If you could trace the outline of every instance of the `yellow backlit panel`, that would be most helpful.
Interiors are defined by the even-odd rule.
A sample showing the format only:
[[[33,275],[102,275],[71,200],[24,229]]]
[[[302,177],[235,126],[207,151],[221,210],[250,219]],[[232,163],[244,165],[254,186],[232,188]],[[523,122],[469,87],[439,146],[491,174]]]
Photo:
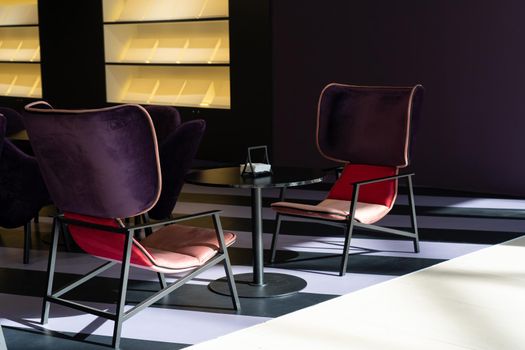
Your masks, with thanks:
[[[132,24],[106,25],[104,29],[106,62],[157,63],[229,63],[229,33],[227,21],[202,22],[149,24]]]
[[[38,31],[38,27],[14,27],[12,28],[6,27],[4,28],[0,28],[0,61],[19,61],[38,62],[40,59],[40,51]]]
[[[4,0],[0,2],[0,25],[7,25],[30,24],[38,24],[38,17],[37,0]]]
[[[107,98],[109,102],[124,103],[139,103],[171,105],[206,108],[230,108],[230,96],[229,67],[166,67],[144,66],[110,66],[106,66]]]
[[[36,64],[13,64],[7,63],[1,64],[0,62],[0,95],[7,96],[26,97],[41,98],[42,96],[40,66]]]
[[[201,18],[224,17],[228,17],[228,0],[103,0],[104,22],[132,21],[164,20]]]

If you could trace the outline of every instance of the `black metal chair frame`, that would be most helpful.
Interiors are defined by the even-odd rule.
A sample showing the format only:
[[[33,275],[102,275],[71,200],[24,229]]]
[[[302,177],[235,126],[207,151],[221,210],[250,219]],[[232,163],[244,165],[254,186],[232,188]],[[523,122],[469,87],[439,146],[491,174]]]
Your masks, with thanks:
[[[30,220],[24,224],[24,236],[23,257],[23,261],[24,265],[29,263],[29,258],[31,246],[32,245],[31,238],[31,220]]]
[[[205,271],[223,260],[225,272],[227,277],[234,310],[240,310],[240,304],[234,281],[227,249],[219,216],[220,210],[215,210],[157,222],[123,227],[113,227],[64,218],[63,215],[56,216],[53,225],[53,232],[48,263],[48,271],[46,293],[43,302],[41,318],[41,324],[47,324],[50,310],[50,303],[54,303],[69,307],[115,321],[111,347],[119,348],[123,322],[167,295],[197,275]],[[219,253],[202,266],[195,269],[171,284],[167,284],[163,273],[157,272],[161,289],[129,310],[124,311],[130,265],[131,251],[134,233],[138,231],[203,217],[211,215],[219,244]],[[61,298],[62,295],[70,291],[117,264],[115,261],[109,261],[89,272],[79,279],[53,292],[53,283],[56,261],[59,232],[60,225],[75,225],[104,231],[112,233],[125,235],[125,242],[123,248],[123,256],[120,274],[118,297],[115,314]]]
[[[1,325],[0,326],[0,350],[7,350],[7,346],[6,344],[5,337],[4,337]]]
[[[407,174],[403,174],[361,181],[353,183],[353,193],[348,215],[346,220],[336,221],[328,219],[318,218],[311,218],[299,215],[277,213],[276,218],[276,226],[271,245],[270,263],[275,263],[276,246],[283,216],[297,217],[306,220],[344,228],[345,236],[344,246],[340,265],[339,276],[343,276],[346,274],[350,243],[354,227],[356,227],[398,235],[412,238],[414,246],[415,253],[420,252],[418,231],[412,181],[413,172]],[[371,224],[363,224],[354,219],[359,190],[361,186],[391,180],[400,179],[404,177],[407,181],[409,195],[408,197],[410,209],[410,216],[412,228],[412,232],[389,228]],[[284,187],[280,195],[280,201],[284,201]]]

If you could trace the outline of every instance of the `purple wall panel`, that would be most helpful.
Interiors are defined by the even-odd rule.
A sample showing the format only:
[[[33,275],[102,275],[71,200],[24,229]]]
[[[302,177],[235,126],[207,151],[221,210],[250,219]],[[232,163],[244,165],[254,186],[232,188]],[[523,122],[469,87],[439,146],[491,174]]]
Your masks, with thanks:
[[[488,1],[470,0],[363,0],[359,1],[339,0],[310,1],[290,0],[275,0],[273,4],[274,110],[274,162],[300,165],[321,166],[332,164],[319,156],[314,144],[315,122],[318,96],[323,86],[330,82],[362,84],[399,85],[421,83],[426,89],[422,119],[417,136],[413,165],[417,185],[492,193],[525,195],[525,163],[522,156],[525,146],[525,40],[524,2],[517,0]]]

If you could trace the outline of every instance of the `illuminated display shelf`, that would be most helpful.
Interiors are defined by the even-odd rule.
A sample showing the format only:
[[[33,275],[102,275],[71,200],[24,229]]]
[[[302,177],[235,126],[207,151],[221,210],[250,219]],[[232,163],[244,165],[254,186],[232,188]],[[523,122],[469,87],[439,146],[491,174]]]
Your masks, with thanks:
[[[169,20],[192,19],[202,19],[218,17],[228,17],[228,0],[157,0],[153,1],[149,0],[103,0],[104,22],[147,21]]]
[[[10,0],[0,4],[0,95],[5,96],[38,98],[42,97],[41,77],[40,66],[40,52],[38,19],[37,0]]]
[[[0,27],[0,61],[34,62],[40,62],[40,49],[38,35],[38,27]]]
[[[159,104],[206,108],[230,108],[230,92],[229,67],[209,67],[204,70],[200,67],[146,66],[106,65],[107,93],[108,101],[119,103],[123,102],[136,103]]]
[[[38,17],[37,0],[10,0],[8,1],[4,1],[0,3],[0,26],[8,26],[31,25],[38,25]]]
[[[221,21],[169,23],[123,24],[106,25],[104,29],[106,61],[113,63],[122,62],[145,63],[203,63],[207,64],[218,63],[229,63],[229,49],[228,20]]]
[[[36,64],[21,64],[17,63],[13,64],[9,63],[0,63],[0,95],[7,96],[38,98],[42,97],[41,81],[40,74],[40,66]]]
[[[131,102],[135,103],[162,104],[190,107],[230,109],[230,55],[228,5],[228,0],[159,0],[154,2],[143,0],[104,0],[104,36],[106,71],[106,90],[108,102],[119,103]]]

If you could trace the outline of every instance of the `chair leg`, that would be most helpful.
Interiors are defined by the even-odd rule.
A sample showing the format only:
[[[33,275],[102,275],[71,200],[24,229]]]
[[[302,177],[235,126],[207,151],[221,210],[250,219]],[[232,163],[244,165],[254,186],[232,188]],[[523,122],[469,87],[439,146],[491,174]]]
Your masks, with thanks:
[[[276,214],[276,226],[275,231],[272,238],[271,247],[271,251],[270,256],[269,263],[273,264],[275,261],[276,250],[276,246],[278,239],[278,238],[280,231],[281,223],[282,219],[280,214]]]
[[[29,261],[29,257],[31,245],[31,221],[28,221],[24,226],[24,240],[23,259],[23,263],[28,265]]]
[[[229,289],[232,299],[233,308],[238,311],[241,308],[239,299],[236,287],[233,273],[231,267],[231,265],[227,251],[225,251],[225,258],[223,263],[225,272],[228,282]]]
[[[414,249],[415,253],[419,253],[420,250],[419,241],[418,229],[416,215],[415,205],[413,189],[412,180],[411,176],[407,177],[409,192],[409,204],[411,212],[410,217],[413,230],[415,237],[413,240]]]
[[[158,277],[161,288],[162,289],[166,288],[167,286],[167,281],[166,283],[165,277],[163,273],[157,272]]]
[[[112,347],[119,348],[120,344],[120,339],[121,335],[125,304],[128,280],[131,254],[133,231],[126,233],[122,263],[120,278],[119,283],[119,295],[116,308],[115,317],[115,321],[113,334],[112,341]]]
[[[7,350],[7,346],[3,333],[1,325],[0,326],[0,350]]]
[[[276,214],[276,228],[274,234],[272,238],[271,247],[271,251],[270,256],[269,263],[275,263],[276,247],[278,236],[280,231],[281,221],[282,220],[280,214]],[[282,187],[280,191],[279,197],[279,201],[284,201],[285,197],[286,189],[286,187]]]
[[[48,321],[50,305],[48,298],[52,295],[54,274],[56,262],[57,249],[58,245],[59,231],[59,223],[56,217],[53,222],[53,228],[52,239],[51,244],[49,250],[48,265],[47,270],[47,280],[46,291],[43,300],[41,319],[41,324],[45,325]]]
[[[232,299],[232,303],[235,310],[239,310],[241,308],[236,286],[233,273],[231,268],[231,264],[229,256],[225,242],[221,223],[218,214],[213,214],[213,221],[215,229],[217,233],[217,238],[219,242],[220,246],[220,251],[224,256],[224,260],[223,264],[227,279],[230,292]]]
[[[359,196],[359,191],[360,187],[358,184],[354,184],[351,204],[349,210],[349,215],[346,227],[345,238],[343,253],[339,274],[339,276],[344,276],[346,273],[349,252],[350,242],[352,236],[354,223],[355,212],[357,207],[357,203]]]
[[[343,276],[346,274],[348,259],[350,243],[353,231],[353,219],[350,219],[346,227],[345,228],[345,239],[342,258],[340,267],[339,276]]]

